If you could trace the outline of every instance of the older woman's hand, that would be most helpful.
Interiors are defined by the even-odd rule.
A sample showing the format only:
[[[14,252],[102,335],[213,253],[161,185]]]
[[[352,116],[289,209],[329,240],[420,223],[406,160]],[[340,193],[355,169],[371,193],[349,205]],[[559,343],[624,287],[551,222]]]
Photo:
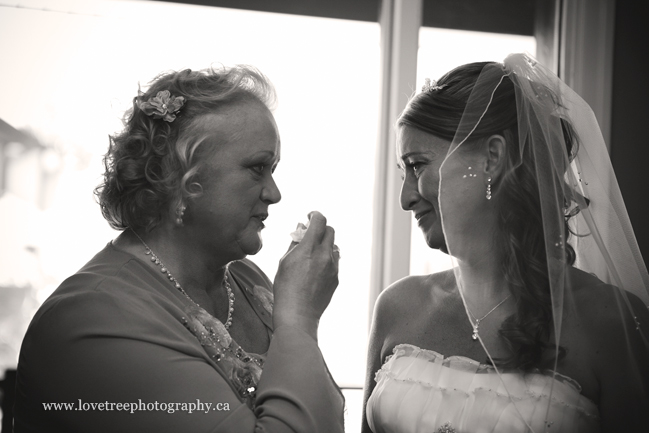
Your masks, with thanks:
[[[280,261],[279,268],[274,281],[274,292],[275,300],[273,318],[275,328],[285,324],[297,327],[310,334],[313,338],[317,338],[317,329],[319,319],[329,303],[338,283],[338,269],[339,253],[334,250],[334,229],[326,225],[326,219],[320,212],[311,212],[309,227],[302,241],[298,244],[292,243],[288,252]]]

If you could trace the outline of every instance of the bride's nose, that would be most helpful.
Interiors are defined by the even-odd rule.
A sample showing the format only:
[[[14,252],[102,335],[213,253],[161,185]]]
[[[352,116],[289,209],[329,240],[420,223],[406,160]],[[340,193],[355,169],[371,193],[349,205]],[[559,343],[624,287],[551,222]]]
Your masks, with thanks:
[[[409,211],[413,209],[416,204],[420,199],[420,195],[418,189],[418,185],[416,179],[410,174],[406,173],[402,186],[400,194],[400,202],[401,208],[405,211]]]

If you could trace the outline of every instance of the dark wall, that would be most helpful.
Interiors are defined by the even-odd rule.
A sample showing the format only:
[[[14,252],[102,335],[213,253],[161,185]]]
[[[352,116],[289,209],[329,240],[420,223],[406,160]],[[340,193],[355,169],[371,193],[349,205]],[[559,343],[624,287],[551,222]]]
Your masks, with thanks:
[[[649,47],[649,0],[617,0],[616,4],[613,78],[611,158],[622,193],[645,263],[649,260],[649,65],[648,57]]]
[[[546,2],[550,0],[423,0],[423,26],[433,27],[526,35],[533,35],[535,1]],[[230,8],[310,16],[378,22],[381,0],[220,0],[162,0],[171,2]]]

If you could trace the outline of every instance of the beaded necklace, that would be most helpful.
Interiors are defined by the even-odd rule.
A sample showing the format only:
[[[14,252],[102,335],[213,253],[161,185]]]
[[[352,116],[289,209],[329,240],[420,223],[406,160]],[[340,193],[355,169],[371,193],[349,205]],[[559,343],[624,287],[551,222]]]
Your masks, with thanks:
[[[135,231],[131,229],[131,230],[140,241],[146,249],[145,254],[151,256],[151,261],[161,268],[161,272],[165,274],[175,287],[194,304],[199,307],[201,306],[191,298],[181,286],[179,282],[172,275],[153,251]],[[232,323],[232,318],[234,310],[234,305],[235,297],[229,282],[228,271],[227,266],[224,275],[223,284],[226,288],[228,300],[228,314],[227,319],[224,325],[228,331]]]

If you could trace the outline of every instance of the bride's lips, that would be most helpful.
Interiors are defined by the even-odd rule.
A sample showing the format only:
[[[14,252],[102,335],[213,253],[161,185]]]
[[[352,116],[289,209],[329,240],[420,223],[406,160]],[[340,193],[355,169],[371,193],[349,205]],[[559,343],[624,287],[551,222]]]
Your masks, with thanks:
[[[422,223],[422,219],[428,215],[432,212],[432,209],[428,209],[430,210],[427,210],[416,212],[414,216],[418,223],[418,225],[421,225]]]

